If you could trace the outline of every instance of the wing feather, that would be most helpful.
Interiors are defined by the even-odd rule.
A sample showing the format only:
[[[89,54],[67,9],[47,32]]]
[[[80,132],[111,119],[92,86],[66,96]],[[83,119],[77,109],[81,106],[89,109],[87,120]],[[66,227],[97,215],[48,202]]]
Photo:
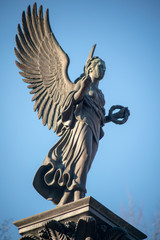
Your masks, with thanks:
[[[26,64],[26,65],[20,63],[16,61],[16,63],[17,67],[23,71],[23,72],[28,73],[34,75],[35,73],[35,75],[40,73],[40,71],[30,67]]]
[[[37,11],[37,5],[35,2],[32,9],[32,15],[31,15],[33,26],[37,40],[38,40],[39,44],[41,43],[41,39],[40,36],[37,26],[38,26]]]
[[[67,55],[60,46],[55,37],[51,29],[49,21],[49,10],[47,9],[43,19],[43,10],[41,5],[37,15],[37,7],[36,2],[33,6],[32,11],[29,5],[27,9],[27,13],[23,12],[22,15],[22,30],[19,24],[18,27],[18,35],[16,35],[16,43],[15,54],[18,60],[16,63],[17,67],[21,70],[20,74],[24,77],[23,81],[29,84],[27,88],[31,89],[30,93],[33,94],[32,101],[35,101],[34,106],[34,111],[38,110],[37,111],[38,118],[42,118],[43,125],[48,125],[48,129],[51,129],[53,126],[53,131],[56,132],[58,125],[57,121],[60,115],[61,109],[68,94],[74,89],[74,85],[69,79],[67,71],[69,63],[69,59]]]
[[[14,48],[15,54],[19,61],[23,64],[25,64],[31,67],[33,67],[38,70],[39,69],[37,65],[33,63],[31,65],[31,62],[29,61],[23,56],[18,52],[16,48]]]
[[[34,105],[34,111],[36,111],[41,105],[42,104],[43,104],[44,99],[46,96],[46,94],[48,98],[47,92],[44,92],[36,101]]]
[[[51,84],[51,86],[49,90],[49,93],[52,98],[54,93],[54,92],[56,88],[56,85],[55,84]],[[49,82],[48,85],[50,85]]]
[[[44,126],[45,126],[47,122],[50,109],[52,104],[51,105],[52,102],[50,98],[49,101],[48,100],[44,109],[44,113],[42,117],[42,122]]]
[[[39,92],[35,93],[33,97],[32,96],[32,101],[36,100],[44,93],[45,89],[46,88],[42,88]]]
[[[54,114],[55,108],[53,104],[53,103],[52,101],[52,106],[48,116],[48,129],[50,130],[53,125]]]
[[[47,9],[45,13],[44,20],[44,30],[46,35],[51,33],[52,32],[49,21],[49,9]]]
[[[42,86],[44,85],[39,85],[41,86],[36,86],[32,91],[31,89],[30,94],[33,94],[38,92],[45,87]]]
[[[26,53],[34,59],[34,53],[27,42],[23,32],[22,31],[21,27],[22,26],[18,25],[18,33],[20,42],[22,47]]]
[[[25,81],[25,79],[22,80],[27,83],[31,83],[31,82],[34,83],[34,81],[42,82],[42,81],[39,75],[33,74],[35,75],[32,75],[26,72],[25,73],[23,72],[19,72],[21,76],[26,78],[27,79],[29,80]],[[15,61],[15,62],[17,66],[17,61]],[[30,82],[27,82],[28,81],[30,80]]]
[[[42,86],[42,83],[33,83],[35,84],[28,85],[27,88],[32,89],[34,89],[40,86]]]
[[[23,33],[24,37],[29,49],[30,49],[31,53],[32,52],[34,53],[32,54],[37,53],[38,49],[37,50],[36,46],[32,40],[31,35],[30,37],[29,30],[27,24],[25,13],[26,12],[23,12],[22,17],[22,21]]]
[[[26,61],[27,62],[28,61],[33,63],[34,65],[36,61],[34,60],[36,59],[32,59],[32,57],[28,55],[22,46],[19,39],[17,35],[16,34],[16,38],[15,39],[17,48],[16,51],[17,49],[19,53],[22,57],[23,55],[23,57]]]
[[[44,36],[44,31],[43,16],[43,9],[41,5],[39,8],[38,20],[38,24],[39,30],[41,37],[42,40]]]
[[[38,118],[40,119],[43,114],[44,109],[48,100],[49,100],[49,96],[47,95],[46,95],[43,101],[38,110],[37,115],[38,113]]]
[[[59,109],[60,109],[58,104],[54,102],[52,102],[52,106],[53,105],[48,116],[48,129],[50,130],[53,125],[53,130],[55,133],[57,124],[57,119],[55,118],[57,110],[59,114]],[[56,119],[56,121],[53,121],[53,119]],[[58,111],[57,109],[58,107]],[[56,126],[55,124],[56,122]]]
[[[57,120],[58,116],[56,115],[58,115],[57,111],[58,113],[57,108],[58,107],[57,104],[55,104],[54,118],[55,120],[53,123],[53,132],[55,132],[57,127]]]
[[[27,11],[27,16],[26,20],[29,33],[32,40],[35,46],[38,46],[39,42],[38,43],[38,39],[35,32],[32,21],[31,9],[30,6],[28,6]]]

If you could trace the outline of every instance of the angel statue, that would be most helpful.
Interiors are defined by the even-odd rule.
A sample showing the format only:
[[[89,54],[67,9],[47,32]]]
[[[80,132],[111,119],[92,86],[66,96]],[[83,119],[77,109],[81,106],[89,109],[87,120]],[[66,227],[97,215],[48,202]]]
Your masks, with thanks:
[[[36,2],[31,10],[29,5],[26,14],[22,12],[22,25],[23,31],[18,24],[18,37],[16,34],[16,43],[15,54],[19,61],[15,63],[21,71],[20,74],[24,77],[23,81],[29,84],[28,87],[33,95],[32,101],[35,101],[34,106],[34,111],[37,111],[38,119],[42,118],[43,126],[47,125],[49,130],[52,128],[60,138],[58,142],[50,149],[42,165],[38,170],[34,178],[33,183],[36,190],[45,198],[51,201],[59,206],[83,198],[86,192],[86,182],[87,174],[91,167],[94,158],[98,148],[99,141],[104,135],[102,128],[104,124],[112,121],[118,124],[122,124],[127,121],[129,114],[129,109],[118,105],[111,108],[107,117],[104,110],[105,100],[102,91],[98,88],[99,82],[104,76],[106,68],[105,62],[98,57],[93,57],[95,45],[92,48],[84,68],[84,73],[72,83],[68,76],[68,72],[69,58],[57,41],[51,29],[49,21],[48,8],[43,19],[43,11],[41,5],[37,14]],[[118,108],[120,110],[115,113],[112,112]]]

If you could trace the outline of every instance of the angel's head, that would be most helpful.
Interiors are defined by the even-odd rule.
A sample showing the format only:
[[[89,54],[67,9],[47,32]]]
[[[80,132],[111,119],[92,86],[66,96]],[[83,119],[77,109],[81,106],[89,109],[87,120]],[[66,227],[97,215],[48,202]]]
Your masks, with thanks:
[[[86,64],[84,68],[85,75],[89,75],[94,78],[98,80],[101,80],[104,76],[106,68],[105,63],[103,60],[98,57],[93,57],[89,59]]]

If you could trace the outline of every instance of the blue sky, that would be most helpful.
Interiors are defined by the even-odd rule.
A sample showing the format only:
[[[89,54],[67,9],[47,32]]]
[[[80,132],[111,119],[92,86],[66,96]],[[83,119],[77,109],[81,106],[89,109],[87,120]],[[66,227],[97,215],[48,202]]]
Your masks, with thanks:
[[[105,95],[106,103],[106,113],[112,105],[120,104],[129,107],[131,115],[127,123],[121,126],[110,123],[104,127],[105,136],[100,142],[98,151],[87,180],[87,196],[92,196],[111,210],[121,216],[121,204],[127,208],[128,202],[128,195],[132,196],[135,208],[142,207],[145,218],[149,218],[159,207],[160,195],[159,183],[160,179],[160,147],[159,143],[160,126],[159,122],[160,116],[159,106],[160,100],[160,1],[156,0],[101,0],[97,1],[85,0],[78,1],[72,0],[67,1],[63,0],[50,0],[44,1],[40,0],[37,2],[38,8],[42,3],[44,11],[49,8],[51,27],[58,41],[70,58],[69,75],[72,82],[81,74],[92,45],[97,43],[95,55],[101,57],[106,63],[106,73],[104,79],[99,85]],[[1,206],[1,216],[0,221],[11,218],[15,221],[53,208],[52,203],[45,200],[33,189],[32,182],[34,175],[49,150],[56,142],[58,137],[41,124],[33,110],[33,105],[29,91],[22,79],[14,62],[16,58],[14,54],[15,38],[18,23],[21,23],[21,12],[27,9],[28,4],[33,5],[34,1],[6,0],[1,3],[1,13],[0,17],[1,27],[0,63],[1,67],[1,93],[0,97],[1,107],[0,129],[1,135],[1,172],[0,176]],[[14,239],[18,239],[18,232],[13,226]]]

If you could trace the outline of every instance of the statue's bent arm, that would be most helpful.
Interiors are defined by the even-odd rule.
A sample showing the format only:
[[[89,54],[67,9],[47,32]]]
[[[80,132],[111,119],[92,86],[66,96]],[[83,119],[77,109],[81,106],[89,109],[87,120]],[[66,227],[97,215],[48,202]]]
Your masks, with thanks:
[[[91,83],[91,79],[88,75],[87,77],[85,76],[80,80],[80,84],[79,82],[76,84],[80,85],[78,90],[77,91],[74,95],[74,100],[76,103],[80,102],[83,98]]]

